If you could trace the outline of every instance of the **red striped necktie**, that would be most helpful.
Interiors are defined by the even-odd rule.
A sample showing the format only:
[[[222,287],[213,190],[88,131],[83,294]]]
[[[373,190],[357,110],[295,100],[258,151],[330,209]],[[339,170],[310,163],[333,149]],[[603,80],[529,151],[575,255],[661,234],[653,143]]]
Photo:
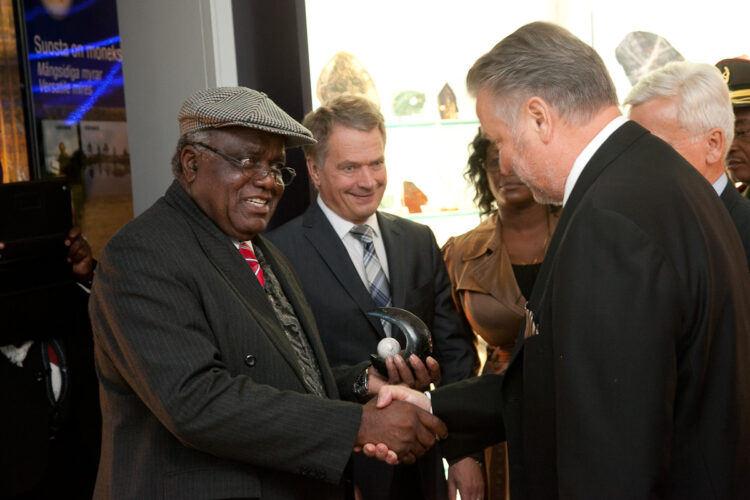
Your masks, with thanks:
[[[262,286],[264,286],[264,278],[262,269],[260,266],[256,256],[252,249],[249,245],[245,243],[241,243],[239,247],[239,251],[245,259],[249,265]]]

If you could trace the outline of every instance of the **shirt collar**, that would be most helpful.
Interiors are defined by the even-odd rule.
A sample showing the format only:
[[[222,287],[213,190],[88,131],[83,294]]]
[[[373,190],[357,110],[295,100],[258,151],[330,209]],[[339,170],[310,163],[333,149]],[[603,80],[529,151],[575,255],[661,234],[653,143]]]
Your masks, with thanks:
[[[337,235],[342,239],[346,236],[355,224],[343,218],[328,207],[318,194],[317,203],[332,226]],[[375,239],[379,237],[379,226],[377,218],[377,211],[369,216],[365,224],[369,225],[373,230]]]
[[[242,242],[237,241],[233,239],[232,240],[233,245],[234,243],[235,248],[239,249],[241,243],[245,243],[246,245],[250,247],[250,248],[254,253],[254,248],[253,244],[251,240],[249,240]]]
[[[584,168],[596,152],[607,139],[621,126],[628,121],[624,116],[620,115],[615,118],[604,127],[588,144],[582,151],[576,159],[566,180],[564,192],[563,207],[570,196],[574,187]]]
[[[728,183],[728,178],[726,173],[722,173],[722,174],[712,185],[714,189],[719,196],[722,194]]]

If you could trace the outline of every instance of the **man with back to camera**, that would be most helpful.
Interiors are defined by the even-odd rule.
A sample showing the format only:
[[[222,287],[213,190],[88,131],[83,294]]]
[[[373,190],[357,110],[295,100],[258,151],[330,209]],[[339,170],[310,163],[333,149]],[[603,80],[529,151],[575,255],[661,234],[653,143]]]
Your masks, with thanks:
[[[729,88],[731,100],[734,108],[735,120],[735,129],[734,140],[730,148],[727,160],[728,168],[735,180],[743,182],[742,193],[745,198],[750,198],[750,190],[748,186],[750,182],[750,60],[746,55],[738,58],[722,60],[716,64]]]
[[[312,307],[327,355],[333,367],[352,365],[374,353],[379,340],[394,333],[366,314],[380,306],[391,305],[409,310],[421,318],[432,331],[434,351],[442,372],[442,383],[456,382],[475,374],[476,353],[472,336],[463,329],[450,296],[450,284],[442,257],[429,227],[377,210],[386,188],[387,174],[384,150],[386,139],[384,118],[377,107],[364,97],[346,95],[328,102],[306,116],[303,123],[313,134],[318,143],[304,146],[308,170],[319,195],[304,214],[270,233],[268,237],[288,258],[299,276],[306,296]],[[355,485],[364,499],[440,499],[448,496],[441,459],[435,450],[412,466],[389,467],[372,459],[356,456],[353,469]],[[462,498],[475,499],[483,497],[483,481],[479,464],[469,456],[454,463],[449,470],[449,483],[453,493],[458,486]],[[410,372],[401,356],[387,360],[407,379]],[[422,364],[414,355],[408,362],[418,367]]]
[[[477,97],[477,111],[483,130],[499,149],[501,170],[513,171],[528,184],[539,201],[563,201],[564,207],[527,307],[526,320],[505,375],[486,375],[432,391],[430,400],[422,393],[391,387],[381,390],[381,406],[395,396],[431,409],[448,424],[449,438],[441,442],[441,450],[455,456],[502,440],[507,434],[512,499],[591,498],[666,498],[675,499],[746,498],[750,493],[750,343],[750,281],[735,265],[744,259],[742,243],[724,206],[704,178],[668,145],[619,113],[615,88],[597,52],[563,28],[549,23],[531,23],[512,33],[476,62],[467,76],[468,90]],[[366,453],[384,456],[385,447],[365,445]]]
[[[64,241],[71,273],[75,283],[61,293],[68,295],[69,315],[50,317],[50,310],[40,310],[41,323],[25,316],[12,319],[5,316],[0,333],[0,397],[3,407],[0,417],[0,481],[2,485],[2,498],[19,499],[52,498],[63,490],[71,498],[89,498],[93,491],[99,457],[101,430],[98,389],[93,357],[93,343],[87,309],[90,285],[95,264],[91,249],[79,226],[71,227]],[[5,258],[6,242],[0,241],[0,259]],[[57,252],[48,252],[50,260],[57,256]],[[10,276],[2,272],[4,280]],[[22,323],[24,328],[13,327]]]
[[[336,401],[340,390],[353,386],[355,377],[341,371],[334,380],[318,336],[315,321],[291,267],[275,247],[258,234],[264,230],[294,172],[285,166],[285,147],[314,143],[310,132],[277,107],[265,94],[239,86],[198,91],[185,101],[179,115],[180,137],[172,164],[175,180],[161,199],[114,235],[103,251],[93,285],[90,307],[103,415],[102,453],[95,498],[248,498],[279,499],[344,498],[342,480],[354,446],[382,436],[396,447],[400,460],[411,462],[444,433],[444,426],[435,416],[403,406],[383,414],[371,404]]]
[[[716,67],[706,64],[686,62],[673,62],[653,72],[640,80],[631,90],[623,103],[630,106],[629,118],[634,120],[670,145],[696,168],[713,187],[729,212],[743,243],[748,264],[750,265],[750,200],[743,198],[725,173],[725,162],[734,134],[734,114],[727,87]]]

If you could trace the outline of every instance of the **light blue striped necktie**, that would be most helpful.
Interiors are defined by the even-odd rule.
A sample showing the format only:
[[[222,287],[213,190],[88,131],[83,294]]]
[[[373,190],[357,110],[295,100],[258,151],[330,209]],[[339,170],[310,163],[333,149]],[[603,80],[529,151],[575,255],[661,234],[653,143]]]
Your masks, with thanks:
[[[388,278],[386,277],[374,248],[373,241],[373,229],[368,225],[354,226],[350,231],[354,237],[360,240],[363,246],[363,263],[367,279],[369,283],[369,292],[375,303],[378,307],[391,306],[391,301]]]
[[[388,280],[383,270],[375,250],[373,243],[373,230],[369,225],[355,226],[354,225],[350,231],[353,236],[361,241],[363,248],[363,262],[366,276],[369,283],[369,292],[375,303],[379,307],[391,306],[391,299]],[[391,336],[391,324],[383,320],[381,320],[386,336]]]

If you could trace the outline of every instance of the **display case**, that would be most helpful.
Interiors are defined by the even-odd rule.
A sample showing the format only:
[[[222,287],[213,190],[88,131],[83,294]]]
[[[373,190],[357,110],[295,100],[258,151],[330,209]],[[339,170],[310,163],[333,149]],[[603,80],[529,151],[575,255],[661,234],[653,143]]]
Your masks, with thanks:
[[[463,177],[470,143],[479,128],[472,99],[466,94],[465,75],[475,60],[504,37],[528,22],[539,20],[553,21],[564,26],[598,50],[610,71],[621,99],[631,90],[632,78],[664,62],[681,58],[712,64],[723,58],[734,56],[750,50],[742,22],[730,13],[742,11],[740,2],[718,1],[698,19],[685,23],[685,5],[675,0],[654,3],[636,0],[615,9],[610,2],[594,0],[532,0],[517,4],[486,0],[460,1],[377,1],[325,0],[305,3],[313,109],[328,95],[353,89],[379,102],[387,127],[386,162],[388,169],[388,185],[380,209],[430,225],[440,245],[450,236],[466,232],[479,222],[479,213],[473,202],[474,193]]]

